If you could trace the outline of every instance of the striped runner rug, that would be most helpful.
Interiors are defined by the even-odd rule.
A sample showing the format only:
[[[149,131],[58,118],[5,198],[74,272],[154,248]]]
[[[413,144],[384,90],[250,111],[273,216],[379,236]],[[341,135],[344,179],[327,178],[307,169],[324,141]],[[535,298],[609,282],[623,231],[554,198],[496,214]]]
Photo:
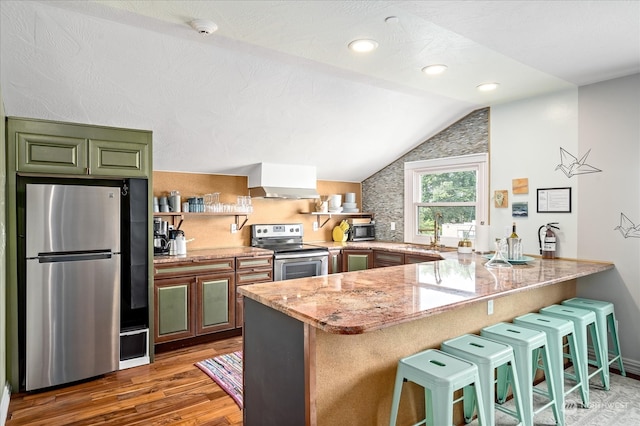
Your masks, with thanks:
[[[195,365],[215,381],[222,389],[228,393],[241,409],[243,408],[243,384],[242,369],[243,355],[242,351],[235,352],[218,356],[195,363]]]

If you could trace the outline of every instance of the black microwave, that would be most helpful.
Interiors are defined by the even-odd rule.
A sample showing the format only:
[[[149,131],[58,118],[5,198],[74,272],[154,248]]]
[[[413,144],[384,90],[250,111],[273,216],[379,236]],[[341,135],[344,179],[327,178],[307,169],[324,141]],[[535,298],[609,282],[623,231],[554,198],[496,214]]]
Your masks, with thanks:
[[[369,223],[355,224],[351,223],[349,228],[348,235],[348,241],[364,241],[375,240],[375,227],[374,223]]]

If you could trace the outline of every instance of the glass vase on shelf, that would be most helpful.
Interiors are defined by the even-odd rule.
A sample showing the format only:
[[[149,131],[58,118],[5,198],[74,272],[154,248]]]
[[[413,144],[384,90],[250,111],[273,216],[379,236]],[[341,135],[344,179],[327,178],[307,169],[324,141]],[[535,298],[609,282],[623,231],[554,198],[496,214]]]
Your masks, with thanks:
[[[496,238],[495,243],[495,252],[492,258],[486,263],[485,262],[485,267],[490,268],[512,268],[512,266],[505,257],[504,254],[506,250],[506,238]]]

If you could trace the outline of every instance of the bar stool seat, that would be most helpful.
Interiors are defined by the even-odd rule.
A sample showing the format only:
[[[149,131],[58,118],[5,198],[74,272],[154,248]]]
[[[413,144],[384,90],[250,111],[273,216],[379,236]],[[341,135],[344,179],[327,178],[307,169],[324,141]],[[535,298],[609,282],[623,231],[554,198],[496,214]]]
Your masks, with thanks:
[[[547,337],[544,332],[523,327],[509,323],[502,322],[482,329],[481,336],[507,344],[513,348],[515,361],[515,370],[518,376],[520,392],[522,396],[523,422],[524,426],[534,426],[534,416],[545,409],[551,407],[557,424],[564,425],[564,413],[559,404],[559,399],[554,392],[554,388],[551,384],[553,380],[553,372],[550,367],[551,362],[549,356]],[[534,377],[538,364],[538,357],[542,358],[541,367],[549,384],[546,392],[533,386]],[[549,398],[548,402],[535,410],[533,406],[533,392]],[[506,387],[501,384],[501,379],[499,375],[498,380],[498,400],[503,402],[506,398]]]
[[[482,390],[490,397],[484,399],[487,424],[491,426],[495,425],[495,416],[494,409],[498,409],[522,422],[523,420],[522,396],[520,392],[519,380],[515,366],[515,360],[512,348],[508,345],[475,335],[467,334],[441,343],[441,350],[474,363],[478,368]],[[506,375],[506,380],[501,381],[507,386],[502,393],[506,394],[510,383],[516,406],[515,411],[499,405],[495,407],[495,373],[496,369],[502,374]],[[477,404],[475,400],[464,395],[465,419],[467,423],[471,421]]]
[[[588,395],[586,395],[582,383],[583,381],[582,368],[579,361],[580,357],[578,351],[573,322],[568,320],[547,316],[537,313],[530,313],[514,319],[514,324],[519,325],[537,330],[544,331],[547,335],[547,340],[549,344],[549,352],[551,364],[551,369],[554,378],[551,384],[554,386],[554,391],[560,403],[560,408],[564,419],[564,414],[565,396],[576,389],[580,389],[583,405],[588,406]],[[564,390],[564,347],[563,340],[566,336],[569,344],[569,352],[575,372],[576,385],[567,391]]]
[[[600,373],[602,384],[605,388],[607,384],[604,373],[604,367],[605,363],[602,357],[602,353],[595,313],[592,311],[578,308],[568,305],[551,305],[540,310],[540,314],[567,319],[573,321],[580,361],[583,373],[583,386],[588,398],[588,393],[589,379],[599,373]],[[587,337],[589,332],[595,349],[595,364],[597,368],[593,373],[589,374],[588,348]]]
[[[390,420],[390,426],[396,425],[401,394],[404,381],[411,381],[425,388],[425,405],[426,415],[425,419],[415,425],[424,424],[431,426],[453,425],[453,404],[460,401],[465,397],[453,401],[453,392],[463,388],[467,393],[473,388],[475,397],[478,402],[478,415],[480,424],[485,425],[486,420],[483,397],[477,366],[474,364],[459,358],[434,349],[430,349],[404,358],[398,362]]]
[[[610,389],[610,375],[609,366],[616,361],[621,375],[626,377],[626,373],[623,365],[618,334],[618,327],[615,315],[614,306],[611,302],[582,298],[572,298],[562,302],[562,304],[592,311],[596,314],[596,321],[598,325],[599,341],[601,345],[602,359],[607,360],[606,367],[604,370],[606,380],[605,389]],[[612,340],[613,350],[609,351],[609,342],[608,335],[610,335]],[[594,364],[591,359],[589,364]]]

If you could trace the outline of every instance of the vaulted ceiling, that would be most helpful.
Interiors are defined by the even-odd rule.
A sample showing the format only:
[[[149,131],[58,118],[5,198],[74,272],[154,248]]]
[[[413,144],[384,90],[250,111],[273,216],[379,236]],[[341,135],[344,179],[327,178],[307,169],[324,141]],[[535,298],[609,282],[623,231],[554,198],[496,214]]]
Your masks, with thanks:
[[[319,180],[361,181],[472,110],[640,72],[640,2],[634,1],[154,1],[0,1],[0,82],[7,115],[153,130],[154,136],[154,169],[221,174],[246,174],[249,166],[261,162],[316,166]],[[375,39],[380,47],[368,54],[350,52],[348,42],[360,38]],[[194,18],[214,21],[219,29],[211,35],[201,35],[189,25]],[[445,74],[427,77],[420,69],[434,63],[448,65]],[[475,87],[484,82],[501,83],[495,92],[481,93]]]

